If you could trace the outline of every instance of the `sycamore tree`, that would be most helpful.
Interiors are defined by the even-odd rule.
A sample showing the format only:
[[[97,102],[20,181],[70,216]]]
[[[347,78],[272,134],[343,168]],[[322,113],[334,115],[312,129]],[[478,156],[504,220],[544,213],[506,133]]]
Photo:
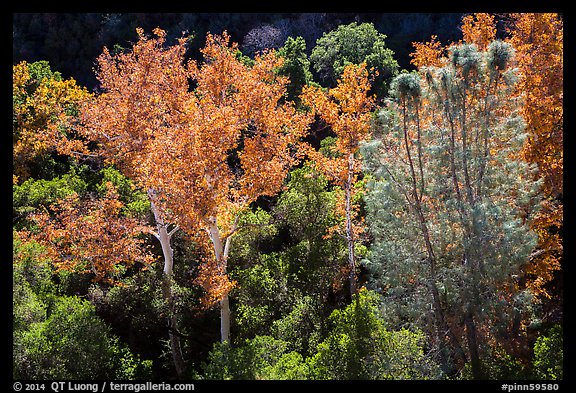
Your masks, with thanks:
[[[367,217],[374,240],[371,256],[364,262],[376,275],[375,285],[382,291],[387,309],[400,325],[408,323],[426,327],[432,336],[445,370],[453,373],[465,361],[470,364],[473,378],[485,377],[482,361],[488,354],[490,341],[512,328],[518,334],[518,321],[523,302],[530,298],[518,290],[518,276],[536,244],[536,237],[526,221],[536,205],[539,182],[533,181],[534,169],[519,156],[525,139],[525,123],[521,116],[519,99],[515,93],[516,71],[513,66],[514,52],[511,45],[495,40],[483,52],[474,44],[458,44],[447,48],[447,56],[437,59],[440,66],[419,67],[419,73],[399,75],[394,81],[392,101],[379,112],[379,137],[363,148],[367,166],[375,178],[367,197]]]
[[[179,128],[166,140],[163,148],[172,163],[166,176],[158,173],[160,182],[169,174],[176,180],[165,186],[172,193],[168,203],[188,230],[199,229],[208,235],[212,249],[213,258],[203,264],[198,281],[207,289],[209,298],[220,301],[221,315],[221,341],[230,341],[230,313],[228,293],[232,286],[227,277],[227,260],[233,235],[244,227],[239,223],[240,214],[261,196],[273,196],[280,190],[290,167],[297,162],[299,154],[299,140],[303,136],[309,122],[309,115],[295,111],[293,103],[284,101],[288,79],[276,73],[283,60],[272,51],[257,55],[252,66],[247,66],[238,58],[237,43],[229,43],[229,35],[217,36],[208,35],[206,47],[202,51],[204,63],[189,62],[189,69],[197,87],[189,97],[185,113],[187,128]]]
[[[307,116],[296,111],[291,103],[282,103],[288,80],[276,74],[283,61],[272,51],[256,56],[252,66],[243,62],[236,43],[230,44],[228,35],[214,36],[209,34],[202,52],[204,59],[202,63],[194,61],[185,62],[184,56],[186,39],[182,38],[173,46],[166,46],[166,33],[160,29],[154,30],[156,38],[147,38],[139,28],[139,40],[129,52],[113,55],[106,49],[99,59],[98,77],[103,90],[84,111],[87,134],[100,143],[104,155],[148,192],[165,258],[165,274],[170,275],[173,262],[170,238],[179,227],[191,236],[196,236],[209,255],[199,266],[200,273],[196,280],[206,291],[206,303],[211,305],[219,301],[221,312],[221,341],[230,341],[230,311],[228,293],[233,286],[227,275],[227,260],[232,236],[241,229],[238,220],[239,214],[260,196],[276,194],[282,185],[285,175],[298,156],[297,144],[309,121]]]
[[[158,150],[157,140],[177,126],[182,126],[180,115],[188,90],[187,73],[183,64],[186,40],[182,38],[174,46],[164,48],[165,33],[156,29],[157,38],[146,38],[142,29],[138,29],[139,41],[127,52],[112,54],[106,47],[97,60],[96,76],[100,84],[98,93],[82,109],[82,133],[90,140],[97,144],[98,152],[108,164],[113,164],[148,195],[157,231],[152,233],[160,242],[164,259],[163,270],[163,295],[166,302],[172,304],[171,280],[173,271],[173,253],[171,239],[178,227],[169,211],[159,204],[164,195],[161,189],[151,181],[151,172],[166,165],[166,157],[153,162],[149,157]],[[168,327],[171,349],[177,374],[182,375],[184,365],[179,336],[172,331],[176,328],[176,317],[173,312],[168,318]]]
[[[315,86],[308,86],[303,89],[302,102],[310,107],[313,114],[318,116],[332,131],[335,135],[334,143],[330,145],[325,144],[324,149],[317,150],[308,144],[306,151],[316,168],[334,184],[342,189],[344,193],[343,204],[341,208],[344,218],[344,235],[346,239],[348,248],[349,276],[349,284],[351,297],[356,291],[356,258],[355,244],[362,228],[359,224],[358,207],[354,202],[354,198],[357,191],[354,186],[361,171],[362,165],[358,155],[360,143],[368,138],[370,130],[371,111],[374,105],[374,97],[369,95],[370,83],[365,63],[358,66],[351,64],[345,67],[336,87],[330,89],[326,92]]]
[[[91,275],[95,281],[104,281],[114,284],[126,269],[138,263],[148,268],[153,260],[153,256],[147,249],[142,234],[150,232],[150,228],[136,218],[123,215],[121,211],[125,205],[119,198],[116,188],[109,181],[105,186],[105,194],[99,198],[82,198],[74,192],[55,203],[49,210],[45,209],[31,215],[35,226],[40,230],[23,231],[23,234],[28,234],[45,246],[56,269]]]

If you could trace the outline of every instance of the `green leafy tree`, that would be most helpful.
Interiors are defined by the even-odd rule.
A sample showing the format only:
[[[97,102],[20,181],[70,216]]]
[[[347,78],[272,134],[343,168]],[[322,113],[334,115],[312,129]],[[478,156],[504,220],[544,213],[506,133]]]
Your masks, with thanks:
[[[133,379],[145,377],[150,373],[151,361],[142,361],[137,357],[111,333],[109,327],[95,315],[93,306],[88,302],[77,297],[59,297],[53,306],[50,315],[44,320],[31,323],[28,329],[14,332],[14,379]],[[30,311],[18,310],[18,314]]]
[[[497,344],[490,348],[489,353],[484,357],[483,362],[484,378],[490,380],[520,380],[533,379],[530,373],[532,371],[518,358],[517,358],[506,351],[502,345]],[[470,364],[467,364],[463,370],[460,376],[461,379],[469,379],[473,378],[472,370]]]
[[[539,336],[534,345],[534,355],[533,366],[535,371],[535,375],[538,379],[555,380],[559,380],[563,379],[563,358],[564,354],[563,347],[563,330],[561,325],[555,325],[550,330],[547,335]]]
[[[308,164],[303,167],[295,170],[290,173],[286,190],[281,194],[274,209],[274,214],[278,227],[287,231],[291,241],[286,246],[284,252],[290,263],[290,271],[294,278],[294,284],[303,293],[313,295],[319,302],[325,302],[330,293],[339,291],[345,279],[344,272],[346,265],[346,244],[343,238],[331,235],[331,229],[341,223],[342,219],[338,212],[338,199],[341,195],[337,189],[330,190],[327,178]]]
[[[273,379],[279,376],[282,367],[286,370],[290,359],[295,360],[300,360],[297,354],[293,354],[286,358],[288,343],[274,338],[270,336],[256,336],[255,338],[246,340],[239,346],[232,348],[228,342],[220,343],[216,343],[208,358],[209,362],[204,364],[204,378],[209,379],[238,379],[242,380],[267,379]],[[297,374],[285,372],[283,376],[298,376]],[[284,366],[276,367],[279,362]]]
[[[284,44],[278,51],[278,56],[284,58],[284,64],[279,68],[279,73],[286,76],[290,79],[290,83],[286,86],[287,99],[295,102],[299,102],[299,97],[302,91],[302,87],[311,83],[313,78],[310,69],[310,61],[306,53],[306,41],[301,37],[289,37]]]
[[[94,306],[80,297],[63,295],[55,282],[53,269],[42,246],[32,240],[22,239],[16,232],[14,246],[13,285],[13,378],[18,379],[134,379],[150,377],[152,362],[142,360],[115,336],[107,324],[95,314]]]
[[[311,51],[310,60],[314,69],[318,74],[323,83],[334,86],[346,66],[350,64],[360,65],[362,63],[366,63],[367,69],[377,73],[373,86],[374,91],[380,99],[386,96],[391,79],[397,74],[399,66],[394,57],[394,52],[385,46],[386,35],[379,33],[371,23],[358,24],[354,22],[347,25],[341,25],[335,30],[325,33],[317,40],[316,45]]]
[[[309,357],[292,348],[288,341],[267,335],[261,335],[244,341],[235,347],[231,347],[228,342],[216,343],[203,366],[203,378],[210,379],[380,379],[422,379],[439,378],[441,374],[439,368],[424,352],[424,335],[420,332],[413,332],[406,329],[398,331],[390,331],[385,328],[384,321],[378,311],[378,295],[363,288],[355,295],[351,304],[342,309],[333,311],[329,319],[330,329],[325,340],[318,344]]]
[[[257,264],[249,268],[238,271],[234,276],[242,286],[242,290],[237,292],[238,300],[236,308],[237,317],[235,322],[241,327],[240,331],[245,335],[250,336],[254,334],[266,334],[269,328],[269,323],[279,317],[282,310],[291,299],[287,283],[288,279],[287,265],[286,260],[279,255],[275,253],[261,255]]]
[[[324,329],[325,325],[323,316],[327,307],[311,296],[305,295],[293,300],[292,309],[281,318],[273,321],[270,329],[272,336],[284,341],[288,343],[288,348],[302,357],[307,357],[314,353],[317,346],[324,334]]]
[[[379,300],[377,294],[364,288],[353,296],[352,303],[342,310],[335,310],[330,317],[331,329],[326,339],[318,345],[317,352],[308,362],[314,379],[420,379],[439,378],[441,374],[437,365],[428,358],[423,349],[424,341],[424,335],[420,332],[414,332],[404,329],[397,331],[387,330],[384,320],[378,310]]]
[[[231,275],[238,285],[233,291],[235,300],[232,306],[240,341],[259,335],[271,335],[290,343],[290,349],[300,351],[304,356],[318,343],[322,322],[322,315],[328,315],[334,307],[332,297],[340,292],[346,280],[346,245],[344,240],[335,236],[329,236],[329,229],[338,223],[340,219],[336,212],[337,191],[329,191],[327,179],[308,165],[290,172],[285,190],[280,194],[270,213],[259,208],[242,214],[237,226],[244,229],[233,238],[230,257]]]

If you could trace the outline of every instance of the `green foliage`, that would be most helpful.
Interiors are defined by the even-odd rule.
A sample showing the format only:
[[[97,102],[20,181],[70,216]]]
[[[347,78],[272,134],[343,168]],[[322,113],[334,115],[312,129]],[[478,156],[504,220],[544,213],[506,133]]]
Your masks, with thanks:
[[[15,270],[13,274],[13,328],[14,332],[22,330],[34,323],[40,322],[46,318],[46,310],[47,306],[41,301],[36,293],[32,289],[31,285],[22,278],[22,272]]]
[[[136,274],[123,280],[123,285],[109,288],[103,288],[95,284],[90,287],[88,294],[89,298],[99,312],[115,316],[114,320],[115,324],[129,330],[130,334],[134,334],[144,339],[157,330],[161,330],[163,321],[157,316],[167,313],[169,308],[162,299],[161,286],[161,278],[155,271],[141,271]]]
[[[28,92],[31,93],[41,84],[43,80],[49,80],[62,81],[62,76],[60,72],[56,71],[52,71],[49,62],[46,60],[41,60],[28,64],[28,70],[30,75],[30,79],[27,88]]]
[[[277,229],[272,222],[272,216],[267,212],[260,208],[253,210],[246,210],[240,214],[238,222],[238,227],[242,229],[237,232],[232,239],[231,250],[231,256],[232,260],[244,260],[251,264],[257,259],[257,252],[262,246],[271,241],[273,237],[277,234]]]
[[[327,190],[328,184],[325,178],[307,166],[291,171],[286,188],[279,197],[271,213],[266,212],[259,208],[242,215],[238,224],[242,229],[233,237],[229,264],[231,277],[239,283],[232,293],[235,321],[238,326],[238,338],[250,338],[255,334],[268,335],[272,333],[270,329],[278,323],[276,328],[281,336],[290,332],[291,327],[286,325],[291,318],[298,320],[305,317],[310,322],[291,328],[303,334],[312,334],[318,328],[317,315],[325,305],[321,299],[325,299],[332,290],[332,285],[339,271],[333,268],[345,259],[344,243],[338,238],[327,239],[328,228],[336,224],[335,208],[336,200],[334,192]],[[299,337],[293,347],[306,350],[309,338]],[[276,243],[282,245],[281,249],[274,248]],[[290,337],[296,339],[293,333]]]
[[[287,343],[269,336],[256,336],[255,338],[247,340],[240,346],[232,348],[228,342],[215,344],[213,349],[208,356],[208,362],[203,365],[205,379],[245,379],[249,380],[260,379],[272,379],[281,375],[286,376],[299,374],[291,371],[299,365],[294,363],[294,360],[299,360],[298,355],[289,355],[289,357],[285,357],[287,347]]]
[[[488,354],[483,359],[483,370],[485,375],[485,379],[492,380],[521,380],[534,379],[531,374],[531,370],[527,367],[517,358],[506,352],[506,351],[501,345],[497,344],[495,347],[491,348]],[[473,379],[472,369],[470,363],[467,363],[461,373],[458,379],[468,380]]]
[[[328,182],[322,175],[306,166],[291,171],[286,187],[279,197],[270,214],[258,208],[240,217],[239,225],[242,229],[234,236],[229,261],[230,275],[238,284],[231,294],[231,305],[234,317],[235,345],[239,347],[246,346],[248,341],[260,336],[272,337],[284,343],[285,353],[278,363],[271,362],[259,372],[258,378],[303,378],[308,367],[300,361],[315,353],[317,344],[323,339],[323,315],[328,315],[335,306],[325,300],[334,292],[334,285],[346,277],[339,277],[339,265],[345,263],[345,245],[339,237],[327,238],[328,229],[338,223],[335,212],[336,200],[334,191],[328,191]],[[235,372],[221,374],[227,378],[248,378]],[[226,349],[219,348],[218,360],[225,356],[241,356],[227,354]]]
[[[317,303],[311,296],[303,296],[295,300],[291,311],[282,317],[273,321],[271,328],[271,334],[275,337],[288,343],[289,350],[296,352],[302,356],[307,356],[314,352],[316,347],[321,339],[322,323],[321,316],[319,312],[322,308]]]
[[[425,354],[423,349],[424,335],[420,332],[412,332],[405,329],[398,331],[390,331],[385,328],[384,322],[378,310],[378,299],[377,294],[362,288],[354,297],[351,304],[341,310],[335,310],[330,317],[331,330],[326,339],[318,345],[318,352],[312,357],[310,365],[315,379],[421,379],[440,378],[439,368]]]
[[[228,342],[215,344],[208,358],[208,362],[203,365],[204,377],[208,379],[419,379],[440,378],[439,368],[424,354],[422,333],[405,330],[397,331],[387,331],[377,309],[378,298],[375,293],[362,289],[354,298],[351,304],[343,309],[334,311],[329,318],[330,329],[326,338],[316,346],[309,356],[304,355],[289,341],[293,338],[285,329],[291,322],[296,328],[301,322],[307,305],[303,304],[292,315],[276,325],[276,330],[282,338],[270,336],[258,336],[246,340],[236,347],[231,347]]]
[[[150,373],[151,361],[141,361],[136,357],[113,336],[106,324],[95,315],[93,306],[88,302],[77,297],[58,297],[47,319],[31,324],[26,330],[14,331],[14,379],[132,379],[144,377]]]
[[[306,43],[302,37],[289,37],[283,46],[278,51],[279,56],[284,58],[284,63],[278,72],[290,78],[290,83],[287,87],[287,99],[294,102],[299,103],[300,101],[299,97],[302,91],[302,87],[312,82],[312,75],[310,71],[310,62],[306,54]]]
[[[334,158],[341,157],[342,153],[337,150],[336,146],[337,138],[333,136],[328,136],[324,138],[323,138],[320,143],[320,150],[319,150],[323,155],[327,157]]]
[[[454,68],[461,70],[465,82],[469,78],[474,77],[471,73],[481,71],[480,69],[481,55],[475,44],[462,44],[460,45],[454,46],[449,49],[450,53],[450,59]]]
[[[48,208],[60,200],[74,193],[82,195],[93,190],[101,197],[106,194],[106,182],[111,182],[116,188],[119,193],[121,201],[125,204],[123,211],[126,215],[133,217],[143,217],[149,210],[149,202],[145,193],[135,188],[132,181],[123,176],[119,171],[112,167],[106,167],[98,173],[94,173],[86,166],[71,166],[65,174],[49,179],[36,179],[30,178],[19,185],[13,184],[13,212],[16,217],[22,218],[40,208]],[[19,228],[26,226],[28,222],[24,220],[18,223]]]
[[[242,336],[250,336],[254,334],[264,334],[268,331],[270,322],[279,316],[278,314],[289,298],[287,284],[287,265],[279,254],[261,254],[259,263],[251,267],[235,271],[232,277],[239,282],[240,289],[231,293],[238,302],[235,321],[239,329],[238,333]]]
[[[20,217],[32,212],[39,207],[48,207],[63,198],[74,193],[80,194],[86,191],[88,186],[82,169],[75,167],[71,167],[68,173],[49,180],[41,179],[38,180],[30,178],[25,181],[20,185],[13,185],[13,207],[14,215]]]
[[[529,376],[529,370],[523,365],[521,361],[508,353],[500,346],[498,345],[491,350],[489,358],[484,361],[483,365],[487,379],[500,380],[516,380],[527,379]]]
[[[14,249],[15,259],[13,267],[13,378],[18,379],[128,379],[146,378],[151,375],[151,361],[144,361],[132,353],[111,331],[104,321],[96,315],[94,306],[87,301],[75,296],[62,295],[60,287],[55,284],[55,278],[48,260],[43,256],[41,247],[32,241],[25,242],[15,236]]]
[[[336,202],[336,195],[327,189],[328,183],[324,176],[308,166],[291,171],[287,188],[281,195],[275,208],[275,214],[280,220],[280,224],[288,227],[291,235],[296,238],[309,241],[318,239],[325,235],[328,228],[338,223],[335,212]]]
[[[266,367],[263,371],[263,375],[265,375],[266,379],[275,380],[306,380],[311,378],[310,366],[299,352],[292,351],[292,352],[283,353],[278,359],[275,364]]]
[[[51,298],[59,289],[53,278],[55,273],[50,260],[47,255],[43,246],[32,240],[22,238],[18,232],[13,231],[13,283],[14,289],[23,290],[26,292],[32,291],[34,295],[39,297],[39,301],[44,304],[49,302]],[[16,302],[20,301],[19,296],[14,295],[13,300]]]
[[[255,62],[252,58],[248,56],[243,54],[240,50],[236,50],[234,53],[234,56],[247,67],[251,67],[253,66]]]
[[[563,380],[563,330],[561,325],[555,325],[550,330],[547,335],[538,337],[534,345],[534,357],[533,366],[535,371],[535,375],[538,379],[553,380]]]
[[[385,44],[386,35],[379,33],[371,23],[358,24],[354,22],[347,25],[340,25],[337,29],[324,34],[317,42],[310,56],[310,60],[315,70],[319,75],[322,81],[329,84],[335,84],[347,64],[359,64],[365,61],[367,68],[378,72],[373,85],[376,94],[382,98],[386,95],[390,81],[397,74],[399,66],[393,56],[394,54]]]
[[[319,173],[306,165],[290,172],[288,183],[285,191],[281,194],[273,211],[277,226],[288,234],[288,238],[284,242],[285,246],[283,253],[288,265],[290,276],[289,286],[297,288],[299,292],[310,295],[317,299],[324,299],[340,285],[340,269],[346,262],[346,245],[343,239],[331,234],[330,229],[338,224],[340,219],[337,214],[337,190],[329,190],[327,180]]]
[[[232,242],[230,260],[230,276],[239,283],[238,289],[233,290],[232,295],[237,301],[236,315],[235,322],[240,337],[246,337],[255,334],[265,334],[269,326],[270,321],[275,318],[277,309],[285,300],[286,292],[286,266],[281,256],[276,253],[268,254],[259,253],[260,248],[270,241],[277,232],[277,228],[271,223],[272,219],[271,215],[260,208],[253,211],[247,211],[240,216],[238,225],[243,228],[233,237]]]
[[[150,210],[150,203],[148,197],[145,192],[139,190],[134,186],[133,182],[120,173],[118,170],[113,167],[107,167],[101,170],[102,181],[96,185],[96,190],[100,196],[104,196],[107,191],[106,183],[111,182],[119,193],[120,199],[124,204],[124,213],[131,217],[142,217]]]
[[[167,330],[166,321],[174,314],[178,333],[182,335],[180,341],[185,360],[188,360],[206,350],[206,343],[210,343],[215,339],[213,330],[204,328],[205,324],[210,323],[210,313],[199,314],[201,290],[191,284],[191,280],[195,275],[190,266],[182,263],[176,266],[170,284],[172,297],[170,301],[164,298],[163,289],[165,281],[162,271],[162,264],[154,264],[150,269],[138,271],[122,280],[121,286],[108,287],[94,283],[90,286],[87,296],[95,306],[97,313],[109,323],[114,332],[118,332],[129,341],[130,345],[143,359],[154,359],[154,379],[159,375],[168,375],[173,376],[174,368]],[[193,377],[191,373],[194,364],[191,359],[187,364],[186,377]],[[191,258],[191,253],[184,256],[176,255],[175,259],[184,261],[186,257]],[[175,253],[182,253],[175,242]]]
[[[488,51],[488,55],[487,60],[489,69],[494,71],[501,70],[505,70],[509,65],[515,55],[514,49],[508,44],[498,40],[496,40],[489,44]]]

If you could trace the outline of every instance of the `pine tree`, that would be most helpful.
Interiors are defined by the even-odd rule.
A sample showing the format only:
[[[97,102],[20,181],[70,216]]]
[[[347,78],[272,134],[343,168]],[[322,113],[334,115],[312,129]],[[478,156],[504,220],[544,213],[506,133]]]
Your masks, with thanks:
[[[525,124],[519,113],[519,101],[513,90],[516,79],[511,45],[494,40],[485,51],[479,51],[475,44],[460,44],[448,48],[448,57],[441,60],[442,67],[421,67],[418,74],[400,74],[392,83],[393,99],[379,114],[379,138],[363,147],[366,163],[375,179],[367,196],[367,220],[375,240],[370,256],[364,264],[376,274],[375,285],[383,292],[387,307],[399,324],[412,323],[423,326],[436,337],[435,343],[446,371],[453,370],[452,361],[459,367],[463,358],[470,362],[474,378],[483,378],[482,360],[490,335],[508,319],[506,313],[518,298],[515,278],[535,245],[535,236],[528,226],[524,215],[534,207],[539,183],[532,180],[533,170],[519,155],[525,138]]]

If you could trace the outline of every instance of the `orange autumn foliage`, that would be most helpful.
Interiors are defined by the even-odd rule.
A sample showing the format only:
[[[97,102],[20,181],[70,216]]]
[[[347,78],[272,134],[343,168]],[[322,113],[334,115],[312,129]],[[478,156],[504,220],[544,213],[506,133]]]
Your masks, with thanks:
[[[430,41],[425,43],[413,42],[414,51],[410,55],[411,59],[410,63],[414,65],[417,68],[428,66],[433,66],[438,67],[442,66],[442,60],[445,54],[445,48],[443,48],[441,43],[437,40],[437,36],[433,35]]]
[[[475,44],[480,51],[485,51],[490,43],[496,38],[496,28],[495,19],[493,15],[486,13],[475,13],[464,16],[462,19],[461,29],[463,37],[460,43]],[[436,35],[433,34],[429,42],[413,42],[414,51],[410,55],[411,59],[410,63],[417,68],[428,66],[441,67],[446,58],[446,51],[448,47],[443,46]]]
[[[145,36],[142,29],[137,29],[139,40],[130,51],[113,55],[106,47],[98,59],[98,67],[96,73],[101,92],[82,108],[83,132],[89,139],[98,143],[99,153],[109,163],[115,164],[125,175],[134,180],[145,190],[155,185],[149,184],[150,174],[154,167],[160,165],[164,160],[152,162],[146,158],[157,151],[156,141],[167,135],[176,127],[185,126],[180,119],[188,89],[188,74],[182,65],[185,48],[185,39],[180,39],[176,45],[164,48],[165,34],[162,30],[156,29],[157,38],[151,39]]]
[[[356,275],[354,243],[364,230],[358,219],[358,208],[354,202],[354,197],[356,190],[354,186],[362,169],[361,160],[355,156],[359,149],[360,143],[368,138],[370,133],[371,111],[374,106],[374,96],[369,96],[370,82],[366,66],[363,62],[360,66],[351,64],[345,67],[336,87],[325,92],[314,86],[304,86],[301,97],[303,103],[311,108],[311,112],[328,125],[336,136],[334,146],[328,146],[327,151],[319,151],[310,145],[305,145],[305,152],[318,170],[326,176],[328,180],[342,189],[344,198],[340,198],[337,207],[337,213],[344,217],[345,228],[337,227],[330,229],[329,233],[344,232],[348,245],[350,293],[356,293]]]
[[[137,220],[120,214],[124,204],[118,199],[117,190],[108,182],[106,195],[101,198],[83,200],[75,193],[62,200],[55,206],[52,215],[48,212],[38,213],[32,216],[40,231],[31,233],[30,236],[46,247],[47,253],[56,269],[86,274],[92,274],[95,281],[103,281],[115,284],[119,283],[118,279],[122,272],[138,262],[147,267],[154,261],[153,255],[145,247],[144,240],[140,235],[150,232],[150,228]]]
[[[197,280],[207,292],[207,298],[219,299],[226,295],[234,284],[227,279],[224,245],[236,230],[235,217],[261,195],[273,195],[279,191],[288,170],[298,159],[298,143],[310,121],[307,115],[296,111],[292,104],[283,101],[288,79],[276,73],[283,61],[272,51],[256,56],[253,67],[246,65],[238,57],[238,44],[229,42],[228,33],[217,36],[208,34],[205,47],[201,50],[205,62],[184,61],[186,39],[182,38],[173,46],[166,46],[166,32],[155,28],[153,38],[146,37],[138,28],[139,40],[129,52],[113,55],[106,50],[99,58],[98,78],[102,86],[102,93],[83,111],[87,134],[99,142],[105,157],[120,167],[127,176],[135,180],[154,197],[154,204],[165,214],[164,220],[175,223],[191,236],[204,231],[203,241],[213,243],[211,250],[213,261],[203,267]]]
[[[303,89],[302,99],[305,104],[310,106],[313,113],[318,115],[332,130],[336,135],[336,141],[330,152],[326,155],[309,145],[306,146],[306,153],[326,177],[335,184],[343,188],[349,180],[349,174],[353,174],[352,185],[356,180],[357,174],[361,172],[361,161],[355,158],[351,167],[349,165],[349,156],[357,153],[361,142],[369,138],[371,114],[374,104],[374,99],[368,95],[370,84],[365,64],[358,66],[351,65],[346,67],[336,87],[331,89],[326,93],[314,86],[308,86]]]
[[[178,146],[169,153],[181,162],[171,161],[170,173],[181,180],[172,183],[171,188],[178,191],[173,193],[172,209],[179,212],[179,218],[187,220],[191,229],[195,223],[206,228],[215,219],[224,235],[231,231],[235,215],[261,196],[276,194],[280,189],[288,170],[298,159],[297,145],[309,122],[307,114],[298,113],[291,103],[282,102],[288,81],[274,72],[280,67],[282,60],[273,52],[268,52],[256,57],[253,67],[244,64],[236,57],[237,43],[229,44],[229,36],[225,33],[221,36],[208,35],[206,46],[203,50],[204,63],[199,65],[195,62],[189,62],[190,75],[197,85],[195,90],[189,97],[183,114],[187,128],[178,128],[165,143]],[[178,199],[179,195],[186,196],[188,190],[192,193],[193,202]],[[170,150],[169,146],[164,146],[160,151]]]
[[[55,78],[44,78],[39,81],[33,79],[29,71],[29,64],[23,61],[13,66],[13,143],[14,183],[25,181],[29,176],[29,162],[46,154],[53,153],[68,155],[77,155],[87,153],[87,149],[83,141],[79,140],[73,127],[77,117],[73,114],[81,104],[87,100],[91,95],[86,89],[77,85],[74,79],[62,80]]]
[[[475,14],[470,14],[463,17],[461,27],[463,38],[463,42],[470,44],[475,44],[479,50],[484,51],[487,49],[489,44],[496,39],[496,24],[494,15],[486,13],[473,13]]]
[[[563,250],[561,230],[563,226],[563,44],[563,21],[559,15],[550,13],[524,13],[510,15],[512,20],[509,42],[515,47],[517,60],[521,75],[518,88],[524,98],[523,116],[527,124],[528,138],[523,151],[525,159],[538,165],[540,177],[544,180],[543,189],[545,199],[541,211],[531,221],[532,228],[538,233],[539,239],[538,251],[527,266],[526,271],[530,278],[528,285],[537,295],[549,297],[545,285],[554,278],[555,271],[561,269],[561,261]]]

